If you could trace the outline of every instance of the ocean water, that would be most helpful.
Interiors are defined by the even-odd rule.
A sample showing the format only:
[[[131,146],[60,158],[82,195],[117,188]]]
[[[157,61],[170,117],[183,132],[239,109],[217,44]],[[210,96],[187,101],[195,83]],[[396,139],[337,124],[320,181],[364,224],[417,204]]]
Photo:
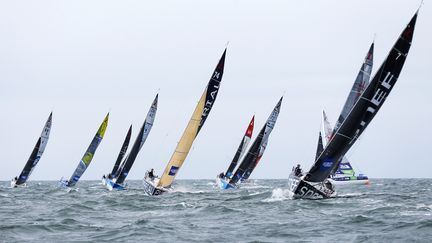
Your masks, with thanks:
[[[69,192],[57,187],[57,182],[49,181],[29,181],[28,187],[11,189],[8,182],[0,182],[0,242],[68,242],[85,241],[100,242],[104,241],[121,242],[334,242],[432,242],[432,179],[373,179],[369,186],[338,186],[338,198],[323,200],[291,200],[286,189],[287,180],[257,180],[236,190],[220,190],[215,187],[213,180],[177,180],[174,192],[156,197],[144,196],[140,181],[129,181],[129,190],[110,192],[103,188],[99,181],[81,181],[77,184],[78,190]]]

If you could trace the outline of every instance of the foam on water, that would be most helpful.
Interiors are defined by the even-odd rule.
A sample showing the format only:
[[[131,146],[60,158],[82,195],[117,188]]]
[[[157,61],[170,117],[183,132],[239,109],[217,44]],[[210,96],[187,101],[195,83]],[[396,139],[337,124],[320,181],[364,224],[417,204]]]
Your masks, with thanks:
[[[272,202],[281,201],[285,200],[290,199],[290,191],[287,189],[277,188],[272,190],[272,193],[270,197],[263,200],[263,202]]]

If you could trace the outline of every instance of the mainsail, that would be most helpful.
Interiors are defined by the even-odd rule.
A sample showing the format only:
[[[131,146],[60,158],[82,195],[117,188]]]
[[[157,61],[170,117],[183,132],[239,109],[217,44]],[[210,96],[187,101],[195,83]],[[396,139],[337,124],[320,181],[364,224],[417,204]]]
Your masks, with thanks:
[[[35,167],[39,161],[44,151],[48,141],[50,133],[52,122],[52,112],[51,112],[40,136],[38,139],[36,144],[29,158],[17,180],[15,183],[16,185],[20,185],[25,183],[29,177]]]
[[[226,49],[225,49],[212,75],[208,84],[203,93],[181,138],[177,145],[177,146],[158,183],[157,187],[170,187],[178,171],[181,167],[188,154],[195,139],[206,120],[216,99],[222,78],[223,74],[226,53]]]
[[[104,119],[104,120],[100,126],[92,141],[84,155],[80,161],[76,169],[69,180],[67,182],[66,186],[71,187],[75,185],[83,174],[90,164],[92,160],[97,148],[102,140],[106,130],[108,124],[109,112]]]
[[[373,63],[373,59],[374,43],[372,43],[362,65],[362,66],[358,74],[349,94],[344,105],[336,124],[333,130],[336,131],[340,126],[344,120],[348,115],[352,108],[368,85],[370,79]]]
[[[121,168],[119,170],[118,177],[115,182],[118,184],[122,184],[126,178],[139,152],[146,140],[150,132],[154,122],[156,114],[158,101],[158,93],[153,101],[149,111],[137,137],[130,152],[126,157],[122,164]]]
[[[116,161],[114,166],[110,174],[112,176],[116,174],[119,168],[121,162],[124,156],[125,155],[130,141],[132,129],[132,125],[131,125],[128,131],[122,146]]]
[[[229,177],[229,179],[232,175],[232,173],[235,168],[236,167],[239,160],[241,158],[245,151],[251,139],[252,133],[253,133],[254,123],[254,116],[253,116],[243,137],[235,155],[230,165],[225,174],[225,177]]]
[[[234,174],[234,175],[230,181],[231,184],[235,184],[241,179],[248,179],[250,175],[260,160],[266,148],[268,141],[269,136],[274,127],[279,114],[283,97],[281,97],[271,114],[252,145]]]
[[[348,115],[333,135],[330,141],[303,180],[314,182],[322,182],[331,174],[335,172],[338,167],[340,162],[345,154],[351,147],[372,120],[382,105],[394,86],[399,76],[409,51],[411,44],[418,12],[417,11],[401,34],[381,66],[370,83],[355,104]]]

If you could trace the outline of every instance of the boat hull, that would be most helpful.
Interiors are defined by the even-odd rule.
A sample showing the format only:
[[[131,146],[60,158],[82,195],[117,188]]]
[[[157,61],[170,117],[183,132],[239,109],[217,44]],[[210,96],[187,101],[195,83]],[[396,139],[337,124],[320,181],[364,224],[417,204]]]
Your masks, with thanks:
[[[70,188],[70,186],[68,186],[68,181],[63,179],[63,176],[59,181],[59,182],[58,186],[62,188]]]
[[[152,180],[147,179],[143,179],[144,192],[147,194],[145,195],[154,196],[160,195],[168,191],[166,188],[159,187],[155,186],[155,185]]]
[[[324,182],[310,182],[306,181],[301,177],[295,176],[294,174],[290,174],[288,181],[288,185],[291,196],[294,199],[324,199],[334,197],[336,196],[336,192],[334,189],[330,189],[325,186]]]
[[[216,179],[216,183],[220,189],[230,189],[236,188],[238,187],[230,183],[226,180],[222,178],[218,177]]]
[[[125,190],[126,185],[119,184],[115,183],[112,179],[109,179],[105,177],[102,178],[102,183],[107,189],[111,191],[114,190]]]
[[[334,178],[330,178],[331,183],[335,185],[367,185],[369,184],[369,180],[367,177],[363,178],[357,178],[359,177],[354,178],[350,177],[336,177]]]
[[[12,179],[11,182],[11,188],[26,187],[27,186],[26,183],[20,184],[16,184],[16,180]]]

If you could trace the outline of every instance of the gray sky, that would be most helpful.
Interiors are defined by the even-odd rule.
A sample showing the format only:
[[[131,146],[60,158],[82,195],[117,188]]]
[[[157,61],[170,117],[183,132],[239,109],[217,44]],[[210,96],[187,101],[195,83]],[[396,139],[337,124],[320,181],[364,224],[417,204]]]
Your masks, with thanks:
[[[108,128],[92,162],[82,179],[98,179],[112,168],[128,128],[132,122],[134,140],[156,93],[160,88],[159,104],[155,124],[130,173],[128,179],[141,179],[148,168],[152,167],[161,175],[225,46],[229,42],[224,76],[217,101],[177,178],[212,178],[227,168],[252,115],[256,115],[255,136],[260,130],[280,96],[285,93],[280,115],[263,158],[251,178],[287,178],[292,166],[300,161],[308,170],[313,162],[323,106],[334,124],[376,32],[373,75],[416,10],[420,1],[371,0],[355,1],[264,1],[239,0],[195,1],[105,1],[0,1],[0,134],[4,137],[0,141],[0,180],[9,180],[21,172],[51,110],[53,110],[53,126],[47,148],[31,179],[59,180],[61,176],[70,177],[107,112],[111,112]],[[412,47],[397,84],[379,113],[348,154],[354,166],[372,177],[430,177],[432,169],[430,154],[432,131],[432,103],[430,75],[432,50],[431,46],[432,2],[426,1],[419,14]]]

